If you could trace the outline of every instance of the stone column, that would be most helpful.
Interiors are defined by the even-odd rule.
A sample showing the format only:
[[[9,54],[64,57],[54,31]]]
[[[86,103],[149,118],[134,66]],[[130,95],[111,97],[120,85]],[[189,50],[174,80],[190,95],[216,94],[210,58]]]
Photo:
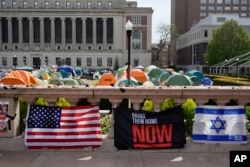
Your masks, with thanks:
[[[19,28],[18,26],[19,30],[19,33],[18,31],[19,34],[18,33],[19,36],[19,49],[23,49],[23,24],[22,17],[19,17],[18,20]]]
[[[61,33],[62,39],[62,50],[65,50],[66,38],[65,25],[65,18],[61,18],[62,24],[62,35]]]
[[[2,44],[2,35],[0,35],[0,49],[1,51],[3,47]],[[0,34],[2,34],[2,25],[1,16],[0,19]]]
[[[76,50],[76,34],[77,36],[76,31],[76,18],[72,18],[72,50]]]
[[[51,22],[51,50],[55,50],[55,18],[50,18]]]
[[[96,50],[96,18],[91,19],[93,20],[93,50]]]
[[[107,19],[105,18],[103,18],[103,50],[107,50]]]
[[[83,50],[86,50],[87,49],[86,44],[86,18],[82,18],[82,40]]]
[[[42,17],[40,17],[40,50],[44,50],[44,18]]]
[[[31,16],[29,19],[29,46],[30,50],[33,50],[34,37],[33,33],[34,35],[33,28],[33,19]]]
[[[10,17],[6,18],[8,19],[8,50],[12,50],[13,48],[13,41],[12,26],[12,18]]]

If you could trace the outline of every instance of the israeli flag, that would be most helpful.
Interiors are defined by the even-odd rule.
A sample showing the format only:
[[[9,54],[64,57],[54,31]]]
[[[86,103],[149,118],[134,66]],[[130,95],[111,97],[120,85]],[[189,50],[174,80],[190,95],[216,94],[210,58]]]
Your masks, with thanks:
[[[210,143],[230,143],[243,144],[247,143],[246,126],[247,121],[246,119],[244,106],[198,106],[195,110],[195,115],[193,127],[193,142]]]

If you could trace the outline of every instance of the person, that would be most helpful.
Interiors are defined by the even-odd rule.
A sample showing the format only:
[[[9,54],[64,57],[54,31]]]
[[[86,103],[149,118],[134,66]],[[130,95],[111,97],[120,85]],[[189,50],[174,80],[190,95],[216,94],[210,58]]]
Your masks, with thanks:
[[[8,113],[8,105],[6,104],[1,104],[0,110],[1,108],[0,113],[0,132],[6,132],[8,129],[8,120],[6,116]]]
[[[1,112],[0,113],[2,114],[6,114],[4,115],[8,114],[8,104],[1,104]]]

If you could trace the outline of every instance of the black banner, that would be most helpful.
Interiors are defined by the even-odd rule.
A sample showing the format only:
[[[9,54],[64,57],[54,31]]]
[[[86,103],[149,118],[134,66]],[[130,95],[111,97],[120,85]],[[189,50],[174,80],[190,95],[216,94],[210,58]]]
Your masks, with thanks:
[[[186,143],[186,138],[185,133],[183,113],[181,106],[179,106],[170,109],[158,112],[154,112],[142,111],[119,107],[115,108],[114,117],[114,129],[115,147],[120,150],[133,149],[154,149],[179,148],[183,148]]]

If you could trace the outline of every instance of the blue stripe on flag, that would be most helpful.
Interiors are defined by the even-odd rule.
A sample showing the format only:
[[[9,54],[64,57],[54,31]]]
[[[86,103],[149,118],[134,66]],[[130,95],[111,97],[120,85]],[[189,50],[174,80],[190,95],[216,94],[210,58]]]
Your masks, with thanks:
[[[208,107],[207,108],[205,107],[196,107],[196,114],[206,114],[221,115],[225,115],[240,114],[245,114],[245,110],[244,107],[232,108],[234,107],[229,108],[225,107],[221,108],[217,107],[210,107],[212,108]]]
[[[192,137],[194,141],[227,141],[225,142],[231,141],[232,143],[232,141],[236,142],[243,141],[247,141],[247,136],[245,135],[203,135],[195,134],[197,135],[193,135],[193,137]]]

